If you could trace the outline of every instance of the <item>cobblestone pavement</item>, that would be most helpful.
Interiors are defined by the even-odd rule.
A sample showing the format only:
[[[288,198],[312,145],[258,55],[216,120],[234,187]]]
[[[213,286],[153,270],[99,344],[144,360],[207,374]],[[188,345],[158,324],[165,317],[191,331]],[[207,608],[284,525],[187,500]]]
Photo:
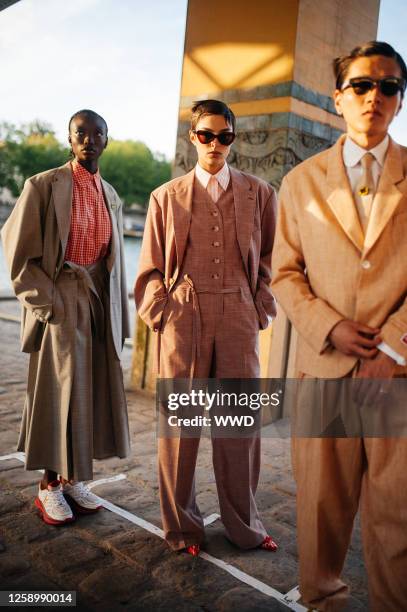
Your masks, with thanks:
[[[58,528],[45,525],[38,516],[33,504],[39,477],[38,473],[25,471],[22,463],[15,459],[0,461],[0,589],[77,590],[78,609],[93,611],[140,610],[245,612],[289,610],[284,604],[239,580],[203,558],[193,558],[189,555],[171,553],[161,539],[123,517],[104,509],[94,516],[83,516],[69,526]],[[230,564],[284,594],[297,585],[297,562],[295,524],[295,487],[290,470],[289,439],[264,437],[262,445],[262,471],[257,496],[258,505],[266,526],[281,546],[277,554],[260,550],[242,552],[225,539],[220,519],[207,527],[207,553]],[[132,391],[126,383],[132,441],[132,456],[124,460],[95,461],[95,480],[121,474],[125,474],[125,479],[96,486],[94,491],[103,498],[160,528],[156,459],[154,400],[150,394]],[[16,323],[0,320],[1,347],[0,356],[0,456],[15,452],[21,414],[24,400],[27,356],[19,352],[19,327]],[[357,525],[343,575],[352,588],[351,612],[367,611],[367,589],[361,550],[360,531]],[[198,504],[204,517],[219,512],[211,460],[210,441],[204,438],[201,442],[197,473]],[[0,313],[18,314],[17,303],[10,301],[0,301]],[[131,349],[125,349],[123,363],[127,381],[131,358]]]

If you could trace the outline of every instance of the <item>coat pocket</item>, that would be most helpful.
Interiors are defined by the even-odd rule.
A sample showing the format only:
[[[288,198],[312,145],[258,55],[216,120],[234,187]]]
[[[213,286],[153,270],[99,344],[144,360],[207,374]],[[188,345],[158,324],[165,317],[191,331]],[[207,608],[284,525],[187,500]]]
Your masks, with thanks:
[[[43,336],[46,324],[39,321],[32,312],[23,307],[21,325],[21,350],[26,353],[36,352],[40,350]]]
[[[63,299],[60,290],[54,285],[53,299],[52,312],[52,316],[48,322],[53,325],[62,323],[65,319],[65,308]]]

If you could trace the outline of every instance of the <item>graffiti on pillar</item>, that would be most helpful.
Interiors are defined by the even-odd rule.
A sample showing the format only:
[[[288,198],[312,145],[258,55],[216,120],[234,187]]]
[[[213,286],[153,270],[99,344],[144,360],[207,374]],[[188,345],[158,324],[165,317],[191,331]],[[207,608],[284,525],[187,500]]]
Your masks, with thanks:
[[[237,130],[238,134],[231,150],[228,160],[231,166],[264,179],[278,189],[283,176],[298,163],[330,146],[336,138],[329,140],[305,133],[295,128],[260,129],[255,127],[251,129],[242,125],[242,129]],[[181,122],[179,126],[173,176],[181,176],[193,168],[196,163],[196,154],[195,149],[189,140],[188,131],[189,124]],[[244,117],[244,123],[247,124],[250,118]]]

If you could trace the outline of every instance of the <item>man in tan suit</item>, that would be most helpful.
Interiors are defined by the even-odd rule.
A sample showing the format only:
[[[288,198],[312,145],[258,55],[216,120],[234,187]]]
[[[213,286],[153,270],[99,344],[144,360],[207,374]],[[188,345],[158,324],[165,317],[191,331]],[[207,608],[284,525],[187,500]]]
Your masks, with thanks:
[[[273,260],[273,291],[299,333],[296,364],[299,378],[323,379],[359,378],[366,415],[373,410],[372,397],[388,388],[390,379],[405,372],[407,348],[407,150],[388,137],[388,126],[401,107],[407,76],[406,64],[390,45],[375,41],[356,48],[347,56],[335,59],[336,90],[334,96],[336,109],[345,119],[347,132],[333,147],[300,164],[284,178],[280,193],[279,216]],[[346,605],[348,589],[340,577],[349,543],[354,519],[360,501],[365,559],[368,573],[371,610],[377,612],[399,612],[407,609],[407,441],[401,437],[308,437],[305,431],[293,438],[293,466],[297,484],[297,504],[300,589],[304,604],[319,610],[340,610]],[[301,419],[307,407],[298,404],[296,417]]]
[[[198,164],[191,172],[160,187],[152,193],[147,217],[135,294],[138,314],[157,334],[159,377],[164,378],[254,378],[259,377],[258,328],[265,328],[275,313],[275,303],[269,287],[271,276],[271,256],[274,235],[276,203],[273,188],[263,181],[229,167],[225,162],[234,138],[235,116],[224,103],[214,100],[198,102],[192,110],[190,138],[198,152]],[[214,467],[223,523],[230,539],[244,550],[260,546],[273,551],[277,546],[268,535],[260,519],[254,499],[260,467],[260,438],[255,435],[238,439],[212,437]],[[173,550],[186,549],[196,556],[204,539],[203,521],[195,500],[194,474],[200,437],[187,437],[182,434],[178,437],[164,436],[159,438],[158,451],[161,512],[167,541]]]

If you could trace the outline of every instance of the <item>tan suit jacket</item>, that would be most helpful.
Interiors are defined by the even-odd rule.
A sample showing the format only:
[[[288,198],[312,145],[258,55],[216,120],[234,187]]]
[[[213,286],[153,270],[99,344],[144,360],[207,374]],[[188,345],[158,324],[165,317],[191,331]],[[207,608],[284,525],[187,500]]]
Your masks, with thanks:
[[[356,364],[357,358],[341,354],[327,342],[328,335],[336,323],[345,318],[374,327],[380,327],[382,340],[407,359],[407,149],[391,140],[374,200],[366,236],[364,241],[357,213],[342,157],[343,135],[333,147],[303,162],[285,176],[280,190],[278,221],[273,257],[273,292],[299,333],[296,368],[300,371],[315,377],[328,378],[345,376]]]
[[[22,193],[1,232],[5,255],[9,268],[14,290],[23,307],[21,335],[22,350],[29,353],[40,350],[45,324],[37,317],[49,318],[56,314],[58,304],[55,284],[64,262],[64,256],[70,229],[73,184],[70,162],[60,167],[44,172],[27,179]],[[118,357],[120,356],[124,339],[130,335],[128,308],[128,301],[125,276],[122,219],[122,204],[116,192],[111,185],[102,179],[102,187],[112,223],[112,234],[110,254],[107,259],[107,267],[109,274],[110,306],[111,325],[114,344]]]
[[[184,176],[173,180],[161,186],[151,194],[140,259],[138,276],[135,287],[135,296],[138,314],[150,328],[156,331],[160,329],[163,311],[167,301],[169,293],[174,287],[181,269],[191,222],[193,191],[195,169]],[[265,329],[269,322],[269,317],[276,316],[275,302],[270,289],[271,273],[271,256],[274,238],[276,211],[276,198],[273,188],[265,182],[255,177],[230,168],[235,210],[237,238],[243,262],[258,315],[260,328]]]

